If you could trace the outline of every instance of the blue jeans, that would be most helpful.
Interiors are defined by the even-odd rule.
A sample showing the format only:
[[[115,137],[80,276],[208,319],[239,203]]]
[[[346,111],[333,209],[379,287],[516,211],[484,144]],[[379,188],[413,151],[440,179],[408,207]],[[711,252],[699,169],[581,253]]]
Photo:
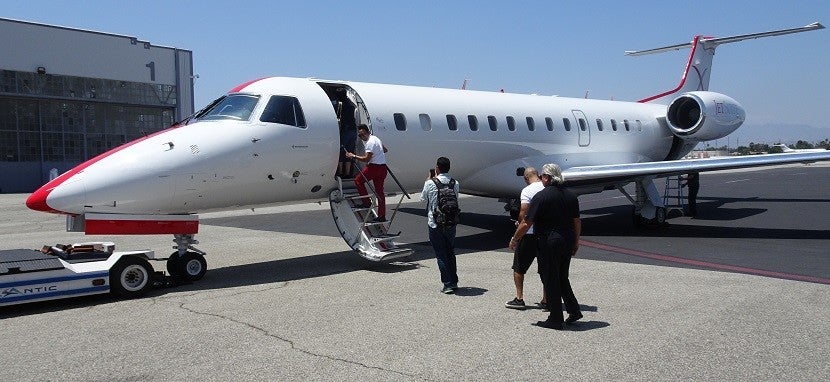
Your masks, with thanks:
[[[457,287],[458,279],[457,273],[456,258],[454,250],[454,241],[456,234],[456,226],[449,226],[447,227],[429,228],[429,240],[435,252],[436,257],[441,276],[441,280],[444,286],[453,288]]]

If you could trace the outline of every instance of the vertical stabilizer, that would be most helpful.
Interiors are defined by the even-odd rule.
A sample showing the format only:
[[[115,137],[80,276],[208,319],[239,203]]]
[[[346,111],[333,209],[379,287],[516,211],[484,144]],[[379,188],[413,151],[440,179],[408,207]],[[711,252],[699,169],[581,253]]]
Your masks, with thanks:
[[[631,56],[637,56],[691,48],[691,52],[679,84],[676,88],[638,101],[643,102],[669,103],[676,95],[691,91],[703,91],[708,90],[713,58],[717,45],[752,39],[775,36],[821,29],[826,28],[821,24],[817,22],[803,27],[719,38],[695,36],[692,42],[641,51],[626,51],[625,54]]]

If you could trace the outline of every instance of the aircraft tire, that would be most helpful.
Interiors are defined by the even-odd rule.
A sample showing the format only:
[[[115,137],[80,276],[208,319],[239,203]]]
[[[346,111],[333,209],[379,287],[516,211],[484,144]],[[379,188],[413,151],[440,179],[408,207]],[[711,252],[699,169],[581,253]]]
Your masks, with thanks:
[[[199,280],[205,275],[207,268],[207,264],[205,258],[200,254],[193,252],[188,252],[183,256],[179,257],[177,253],[172,254],[167,263],[168,272],[171,276],[180,281],[191,282]]]
[[[656,211],[656,215],[654,219],[653,218],[653,223],[658,226],[662,226],[666,223],[667,215],[667,211],[665,207],[657,207]]]
[[[648,219],[640,215],[635,212],[632,212],[632,216],[633,224],[638,227],[657,227],[665,225],[667,217],[667,211],[665,207],[656,207],[656,215],[653,219]]]
[[[178,264],[180,257],[178,256],[178,252],[173,252],[166,262],[166,268],[169,275],[174,278],[178,279],[180,270]]]
[[[124,256],[110,269],[110,287],[112,292],[119,296],[127,298],[134,298],[139,297],[145,294],[153,284],[153,268],[147,260],[134,256]]]

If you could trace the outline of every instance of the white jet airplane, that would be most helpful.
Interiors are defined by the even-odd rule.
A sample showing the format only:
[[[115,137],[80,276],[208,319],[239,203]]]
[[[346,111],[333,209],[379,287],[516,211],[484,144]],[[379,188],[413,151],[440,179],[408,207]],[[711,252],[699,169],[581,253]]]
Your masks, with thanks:
[[[828,150],[826,150],[821,148],[815,149],[794,149],[790,147],[785,144],[774,144],[771,146],[781,148],[782,152],[785,153],[795,153],[818,152],[824,152]]]
[[[705,160],[680,160],[700,142],[719,139],[735,131],[745,120],[745,109],[731,97],[708,90],[713,56],[718,45],[749,39],[823,29],[818,22],[804,27],[723,38],[696,37],[689,43],[625,54],[640,55],[688,48],[692,49],[679,85],[670,91],[635,102],[489,92],[299,78],[262,78],[239,85],[189,119],[164,130],[113,149],[71,169],[34,192],[26,202],[30,209],[68,215],[67,229],[92,234],[173,234],[177,250],[166,263],[169,273],[189,279],[200,279],[206,268],[203,252],[194,248],[199,213],[329,197],[337,229],[355,251],[371,260],[387,260],[412,253],[397,247],[385,229],[388,223],[369,223],[375,210],[356,207],[349,183],[335,176],[341,145],[339,130],[340,117],[367,124],[389,149],[390,184],[397,183],[401,191],[421,189],[427,171],[441,155],[452,159],[452,174],[461,180],[462,193],[502,199],[515,208],[523,182],[517,175],[525,167],[557,162],[562,168],[566,185],[583,194],[618,188],[633,202],[635,219],[660,223],[665,219],[665,210],[653,179],[687,172],[830,160],[830,152],[765,155]],[[622,188],[631,182],[637,186],[633,198]]]

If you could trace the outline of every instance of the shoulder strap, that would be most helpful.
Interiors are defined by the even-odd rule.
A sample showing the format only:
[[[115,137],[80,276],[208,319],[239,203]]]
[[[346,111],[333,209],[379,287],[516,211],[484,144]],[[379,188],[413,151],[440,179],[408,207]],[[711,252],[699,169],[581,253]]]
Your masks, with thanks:
[[[437,177],[430,178],[439,190],[443,185],[443,184],[439,179],[438,181]]]

